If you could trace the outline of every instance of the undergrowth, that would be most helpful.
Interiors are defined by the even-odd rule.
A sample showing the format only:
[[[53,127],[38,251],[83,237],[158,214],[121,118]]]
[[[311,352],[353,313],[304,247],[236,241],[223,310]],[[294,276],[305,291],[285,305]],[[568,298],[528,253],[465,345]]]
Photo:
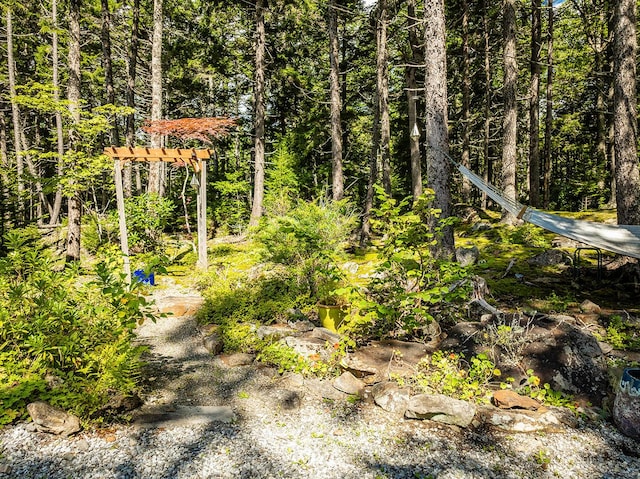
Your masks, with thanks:
[[[14,230],[5,234],[6,256],[0,259],[0,403],[0,424],[6,424],[25,416],[26,404],[36,400],[45,400],[55,406],[74,411],[84,419],[90,418],[103,408],[113,394],[131,395],[137,392],[142,348],[132,345],[133,330],[137,324],[154,318],[150,306],[144,298],[125,284],[123,277],[115,273],[114,265],[109,262],[98,263],[93,281],[83,281],[74,268],[60,269],[57,261],[40,241],[36,230]]]

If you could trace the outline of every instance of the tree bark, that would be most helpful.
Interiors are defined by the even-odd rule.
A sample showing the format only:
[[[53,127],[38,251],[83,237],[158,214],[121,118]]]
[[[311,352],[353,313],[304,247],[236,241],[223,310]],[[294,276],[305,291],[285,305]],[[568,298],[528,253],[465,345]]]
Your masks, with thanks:
[[[553,53],[554,35],[553,31],[554,23],[554,19],[553,0],[548,0],[548,20],[547,43],[547,74],[546,97],[545,132],[543,156],[542,162],[543,166],[543,179],[544,207],[548,209],[550,202],[551,163],[551,150],[553,119],[553,78],[554,70]]]
[[[343,157],[341,114],[342,107],[340,94],[339,67],[338,23],[337,16],[337,4],[336,0],[330,0],[329,5],[329,45],[330,67],[330,112],[332,151],[332,199],[339,200],[343,198],[344,194]]]
[[[111,15],[109,5],[109,0],[101,0],[101,37],[103,61],[103,65],[105,76],[105,80],[106,102],[115,106],[116,99],[113,76],[113,71],[111,49]],[[110,141],[112,146],[119,146],[119,136],[118,123],[114,119],[110,133]]]
[[[540,206],[540,109],[539,105],[540,93],[540,79],[541,75],[540,56],[542,37],[541,12],[541,0],[532,0],[531,5],[532,10],[531,17],[532,22],[531,31],[531,48],[530,71],[531,75],[529,113],[529,197],[531,206],[536,207]]]
[[[264,195],[265,161],[265,107],[264,102],[265,74],[266,66],[265,62],[266,36],[264,20],[264,0],[256,0],[256,20],[255,72],[254,89],[254,127],[255,131],[254,148],[255,153],[254,160],[254,184],[252,209],[250,219],[250,226],[256,226],[262,215]]]
[[[67,97],[73,125],[71,127],[69,132],[70,146],[72,150],[78,148],[79,139],[76,129],[80,119],[80,99],[81,73],[80,50],[80,22],[81,0],[70,0],[69,23],[69,43],[68,62],[69,76],[67,90]],[[68,199],[68,221],[66,257],[66,262],[80,262],[81,212],[81,198],[77,186],[72,181],[69,186],[70,190],[70,195]],[[70,165],[71,170],[78,165]]]
[[[462,20],[461,24],[462,30],[462,142],[461,163],[468,168],[470,167],[470,107],[471,85],[470,68],[469,45],[469,10],[467,0],[462,0]],[[471,200],[471,185],[469,180],[463,176],[461,194],[463,202],[470,204]]]
[[[448,119],[447,96],[446,39],[444,5],[444,0],[425,0],[425,103],[426,107],[425,118],[425,125],[427,152],[427,170],[428,186],[434,190],[435,194],[434,207],[441,209],[441,219],[451,217],[451,196],[449,184],[451,173],[451,166],[448,160]],[[454,245],[453,228],[449,226],[443,229],[442,234],[433,252],[437,257],[451,257],[454,252]]]
[[[25,221],[25,213],[24,202],[25,198],[24,173],[24,160],[21,145],[20,133],[21,129],[21,120],[19,108],[15,101],[16,91],[15,66],[13,51],[12,9],[7,6],[6,14],[7,52],[9,92],[11,100],[11,104],[13,128],[13,137],[16,160],[16,164],[17,182],[16,180],[18,199],[17,205],[19,222],[22,223]]]
[[[409,63],[405,69],[405,74],[407,89],[408,114],[409,128],[411,181],[413,202],[423,193],[421,156],[420,147],[420,130],[417,131],[417,136],[414,135],[414,129],[418,129],[417,99],[418,91],[416,78],[417,66],[422,63],[420,56],[422,51],[420,37],[418,32],[415,5],[415,0],[408,0],[407,4],[408,26],[409,46],[410,48]]]
[[[636,78],[636,5],[635,0],[616,0],[614,39],[614,127],[615,131],[614,142],[616,161],[617,211],[618,224],[640,224],[640,173],[638,165],[637,146],[637,119]]]
[[[490,172],[492,171],[492,161],[490,157],[491,124],[492,116],[491,104],[492,94],[492,76],[490,50],[490,32],[488,18],[489,13],[488,11],[487,0],[482,0],[483,19],[482,21],[483,25],[484,55],[484,71],[485,75],[484,96],[484,115],[483,138],[483,167],[482,169],[483,179],[489,183],[492,179]],[[483,191],[481,194],[481,207],[486,209],[488,205],[487,194]]]
[[[135,108],[135,87],[137,75],[136,72],[138,56],[139,42],[140,2],[140,0],[133,0],[132,13],[132,18],[131,37],[128,54],[127,84],[126,89],[126,103],[128,108]],[[133,167],[130,161],[124,165],[123,172],[123,188],[125,197],[131,197],[133,188],[132,173]],[[127,146],[131,147],[135,146],[135,112],[126,116],[126,142]],[[139,185],[137,188],[139,192]]]
[[[382,168],[382,177],[383,187],[387,195],[392,195],[390,152],[390,131],[389,98],[388,59],[387,33],[388,19],[388,11],[387,0],[378,0],[377,13],[376,32],[377,46],[376,50],[377,56],[376,64],[377,70],[377,94],[379,103],[380,119],[380,153]]]
[[[504,71],[504,84],[503,88],[504,96],[503,141],[502,164],[502,183],[503,193],[505,197],[515,201],[516,197],[517,123],[517,68],[516,45],[516,11],[515,0],[504,0],[503,25],[504,49],[503,53]],[[504,212],[502,221],[506,223],[514,223],[516,219],[511,213]]]
[[[380,138],[380,131],[378,126],[379,122],[379,102],[377,92],[374,92],[373,111],[372,146],[370,153],[370,160],[369,175],[362,218],[362,225],[360,239],[360,245],[364,247],[369,240],[371,235],[371,226],[370,221],[374,203],[375,192],[374,187],[376,183],[378,175],[378,158]]]
[[[162,97],[163,93],[162,84],[162,47],[163,25],[163,0],[153,0],[153,35],[152,39],[151,80],[152,95],[151,112],[151,121],[162,119]],[[157,194],[161,196],[164,194],[164,162],[151,162],[149,167],[148,192]],[[150,143],[152,148],[160,148],[162,145],[162,137],[158,134],[151,134]]]
[[[57,0],[52,0],[52,21],[53,25],[52,40],[52,71],[53,97],[56,104],[55,121],[56,128],[57,164],[56,171],[59,181],[63,174],[64,140],[62,114],[59,106],[60,96],[58,37],[58,27]],[[50,225],[54,225],[58,223],[62,205],[62,189],[59,185],[57,186],[50,219]]]

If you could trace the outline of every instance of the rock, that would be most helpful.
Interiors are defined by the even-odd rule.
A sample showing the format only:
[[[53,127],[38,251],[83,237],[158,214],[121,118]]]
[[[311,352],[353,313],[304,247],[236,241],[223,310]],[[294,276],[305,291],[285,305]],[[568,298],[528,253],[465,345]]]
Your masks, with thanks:
[[[613,411],[613,415],[614,421],[619,430],[624,434],[635,439],[640,439],[640,368],[625,368],[617,390]]]
[[[373,384],[388,379],[391,374],[405,377],[413,374],[415,366],[429,353],[433,351],[433,347],[422,343],[408,342],[396,340],[385,340],[383,341],[373,341],[368,345],[348,354],[341,362],[341,366],[359,378],[363,379],[367,384]]]
[[[479,251],[476,245],[469,248],[460,247],[456,248],[455,253],[455,257],[457,262],[463,267],[467,267],[477,263],[479,256]]]
[[[296,321],[291,321],[287,324],[296,331],[301,332],[306,332],[311,331],[316,327],[310,320],[306,319],[301,319]]]
[[[349,273],[353,275],[357,274],[357,273],[359,269],[359,264],[355,262],[351,261],[343,264],[341,268]]]
[[[552,432],[561,431],[564,425],[575,425],[575,419],[568,416],[571,412],[567,410],[541,408],[537,411],[521,410],[510,410],[500,409],[490,406],[478,407],[478,418],[480,422],[510,432],[524,432],[545,431]]]
[[[305,358],[313,361],[316,360],[329,360],[330,357],[333,351],[333,346],[327,344],[327,341],[313,336],[311,331],[300,336],[289,336],[283,339],[286,345]]]
[[[194,315],[200,308],[204,302],[204,298],[200,296],[185,296],[168,296],[157,300],[156,305],[160,313],[173,315],[174,316]]]
[[[455,399],[442,395],[419,394],[409,399],[405,413],[405,417],[416,419],[427,419],[438,422],[463,427],[468,427],[472,422],[476,412],[476,407],[472,404],[468,402]]]
[[[484,325],[480,322],[462,321],[452,326],[448,331],[449,336],[461,339],[465,341],[470,338],[477,334],[484,329]]]
[[[99,415],[103,416],[108,415],[116,415],[132,411],[141,406],[143,403],[140,397],[135,394],[126,396],[121,393],[117,393],[111,396],[107,404],[99,410]]]
[[[580,310],[585,313],[600,314],[601,312],[601,307],[598,305],[587,299],[583,301],[580,305]]]
[[[9,475],[12,473],[12,468],[10,465],[6,464],[0,464],[0,474],[4,474]]]
[[[276,340],[283,338],[288,336],[297,334],[297,331],[285,324],[275,324],[271,325],[265,325],[261,326],[257,329],[256,333],[259,339],[263,339],[268,338]]]
[[[398,384],[392,381],[387,381],[374,385],[371,391],[372,396],[375,403],[384,410],[393,413],[397,413],[404,416],[410,397],[410,393],[408,389],[399,387]]]
[[[226,366],[231,367],[237,367],[250,365],[254,362],[255,358],[255,354],[245,353],[235,353],[229,354],[220,355],[220,359]]]
[[[507,389],[503,390],[494,391],[493,397],[493,401],[496,406],[501,409],[514,409],[537,410],[542,406],[539,402],[532,398],[520,395],[512,390]]]
[[[214,332],[210,334],[203,337],[203,344],[205,348],[212,355],[216,355],[222,352],[224,345],[223,341],[218,334]]]
[[[335,388],[347,394],[353,395],[362,396],[365,387],[365,383],[361,380],[355,377],[352,373],[346,371],[333,381],[333,385]]]
[[[305,386],[311,395],[324,399],[334,401],[345,400],[346,394],[336,388],[328,381],[315,378],[310,378],[305,381]]]
[[[571,264],[571,258],[564,251],[557,249],[550,249],[527,260],[528,264],[539,266],[546,266],[564,264]]]
[[[338,343],[340,340],[340,335],[326,328],[320,327],[316,327],[310,332],[310,336],[327,342],[332,345]]]
[[[38,431],[65,436],[68,436],[80,431],[81,427],[79,418],[62,410],[55,408],[45,402],[39,401],[28,404],[27,409]]]
[[[483,222],[478,222],[473,225],[471,229],[474,232],[478,232],[487,231],[491,229],[492,228],[491,224]]]

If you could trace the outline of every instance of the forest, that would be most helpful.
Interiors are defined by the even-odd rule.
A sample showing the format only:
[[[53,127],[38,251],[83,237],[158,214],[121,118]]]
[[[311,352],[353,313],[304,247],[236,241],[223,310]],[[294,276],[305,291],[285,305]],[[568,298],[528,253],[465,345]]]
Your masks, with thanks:
[[[449,158],[472,170],[511,199],[536,208],[627,225],[640,225],[640,183],[636,130],[636,4],[631,0],[506,0],[499,2],[456,0],[240,0],[236,1],[114,0],[46,0],[39,4],[3,0],[0,117],[0,371],[1,425],[25,416],[24,406],[36,397],[75,411],[86,419],[101,415],[113,392],[135,393],[144,349],[133,344],[136,325],[155,316],[144,284],[129,285],[122,275],[113,159],[103,153],[106,147],[209,148],[206,234],[211,267],[196,279],[207,300],[198,318],[219,325],[227,350],[251,351],[282,368],[322,374],[334,373],[338,362],[310,364],[277,344],[257,340],[247,323],[285,319],[287,310],[310,312],[319,300],[351,308],[338,353],[348,351],[374,337],[424,338],[429,324],[459,321],[478,274],[494,275],[489,287],[504,294],[504,305],[538,295],[555,309],[582,301],[566,276],[567,289],[516,291],[498,281],[518,250],[523,255],[551,247],[551,237],[508,214],[455,170]],[[123,188],[132,264],[137,269],[185,277],[194,269],[197,179],[187,164],[123,161]],[[490,260],[467,268],[454,260],[455,247],[482,233],[468,222],[469,211],[495,226],[478,243]],[[225,127],[169,136],[153,126],[164,120],[214,119]],[[604,325],[603,335],[616,335],[621,349],[640,349],[640,328],[617,321]],[[354,260],[377,270],[365,286],[340,266]],[[486,397],[465,383],[453,392],[464,397]],[[250,274],[261,261],[270,264],[258,281]],[[248,240],[245,246],[223,243],[229,237]],[[527,393],[544,396],[530,380]],[[51,377],[63,378],[63,386],[51,388]],[[620,300],[633,309],[632,294]],[[559,392],[555,403],[571,403]]]

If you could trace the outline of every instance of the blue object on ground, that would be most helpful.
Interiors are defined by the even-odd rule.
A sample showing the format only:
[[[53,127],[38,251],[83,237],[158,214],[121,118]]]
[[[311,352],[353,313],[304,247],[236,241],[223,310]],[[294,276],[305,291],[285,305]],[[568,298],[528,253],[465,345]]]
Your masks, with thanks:
[[[138,282],[149,285],[154,286],[155,282],[154,273],[150,271],[149,275],[145,274],[144,270],[139,269],[134,271],[134,277]]]

